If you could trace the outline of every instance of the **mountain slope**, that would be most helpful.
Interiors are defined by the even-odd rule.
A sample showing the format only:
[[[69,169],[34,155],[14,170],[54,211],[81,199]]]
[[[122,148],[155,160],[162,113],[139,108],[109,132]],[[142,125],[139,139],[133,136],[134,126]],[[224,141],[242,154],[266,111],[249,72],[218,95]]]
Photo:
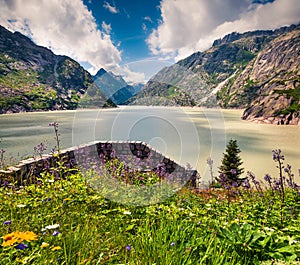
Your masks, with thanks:
[[[130,102],[138,104],[146,97],[149,98],[154,97],[164,101],[160,97],[167,97],[167,101],[171,104],[183,105],[218,106],[216,94],[221,87],[219,84],[234,76],[238,76],[265,45],[278,36],[283,33],[291,30],[294,27],[284,27],[274,31],[271,30],[248,32],[241,34],[237,33],[233,33],[226,36],[222,39],[216,40],[211,48],[204,52],[197,52],[169,67],[163,69],[150,79],[141,92],[134,98]],[[189,97],[188,103],[185,99]]]
[[[141,87],[140,85],[136,85],[134,86],[128,85],[124,79],[120,76],[116,75],[111,72],[108,72],[102,68],[96,73],[96,75],[92,77],[97,85],[97,86],[101,87],[102,90],[109,99],[116,104],[122,104],[130,98],[140,91]]]
[[[262,123],[287,124],[300,125],[300,26],[293,31],[283,35],[277,38],[268,45],[257,57],[241,75],[238,80],[234,83],[231,89],[231,93],[236,93],[231,102],[238,102],[245,94],[245,90],[241,92],[241,88],[245,83],[249,84],[249,90],[252,90],[255,96],[246,110],[243,115],[243,119],[252,120]]]
[[[85,70],[74,60],[66,56],[60,56],[56,55],[49,49],[34,44],[30,39],[18,32],[13,33],[0,26],[0,114],[5,113],[25,111],[50,110],[75,109],[80,105],[81,107],[90,106],[98,107],[109,106],[114,106],[114,104],[106,99],[102,91],[93,84],[93,80],[90,74]]]

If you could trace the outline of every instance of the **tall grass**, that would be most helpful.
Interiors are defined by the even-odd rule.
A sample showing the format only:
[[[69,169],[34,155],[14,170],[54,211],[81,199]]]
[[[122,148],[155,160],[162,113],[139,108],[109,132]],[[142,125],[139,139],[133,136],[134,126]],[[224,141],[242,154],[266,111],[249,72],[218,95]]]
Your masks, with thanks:
[[[228,210],[227,191],[219,190],[212,190],[195,191],[185,188],[159,204],[138,207],[112,202],[90,188],[83,175],[79,172],[64,179],[56,179],[50,175],[46,175],[36,184],[16,189],[12,186],[0,188],[0,234],[2,238],[2,245],[0,249],[0,264],[131,264],[259,264],[263,261],[281,260],[295,264],[300,260],[300,215],[299,197],[295,189],[285,189],[285,206],[282,220],[280,194],[272,194],[269,189],[259,193],[254,188],[246,189],[241,187],[232,194]],[[17,231],[23,232],[28,231],[36,234],[36,239],[20,239],[10,245],[4,243],[9,241],[6,236]],[[27,245],[23,250],[19,249],[20,244]]]
[[[284,167],[281,150],[274,150],[273,157],[279,168],[279,178],[273,178],[266,174],[264,183],[257,181],[250,171],[241,186],[234,183],[224,183],[218,188],[200,190],[184,187],[176,192],[161,185],[162,171],[142,173],[115,159],[105,161],[101,164],[106,170],[92,171],[75,169],[71,170],[58,160],[56,168],[45,169],[35,184],[19,187],[0,178],[0,265],[30,264],[73,265],[82,264],[181,265],[209,264],[213,265],[228,264],[296,264],[300,263],[300,193],[290,166]],[[136,193],[127,191],[140,186],[143,193],[152,192],[153,185],[158,185],[162,194],[145,196],[140,206],[131,203]],[[118,195],[120,200],[108,200],[113,195],[107,188],[113,188],[116,182],[124,183],[113,190],[114,196]],[[56,155],[60,156],[58,132],[55,124],[51,124],[55,131],[57,146]],[[102,182],[107,184],[108,177],[115,180],[103,188]],[[41,144],[37,154],[41,155],[45,148]],[[117,189],[125,186],[125,191]],[[109,172],[107,176],[102,172]]]

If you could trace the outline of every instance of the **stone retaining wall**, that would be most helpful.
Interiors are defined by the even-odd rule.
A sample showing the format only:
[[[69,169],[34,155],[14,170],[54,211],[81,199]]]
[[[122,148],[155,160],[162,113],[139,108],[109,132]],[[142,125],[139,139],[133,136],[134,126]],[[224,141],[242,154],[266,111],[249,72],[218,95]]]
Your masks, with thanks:
[[[90,167],[91,164],[96,164],[104,158],[111,158],[115,157],[124,162],[129,164],[142,172],[154,170],[164,169],[166,173],[176,175],[182,182],[187,183],[191,186],[198,188],[200,181],[200,177],[197,171],[192,169],[186,169],[171,159],[165,156],[145,143],[141,142],[109,141],[97,141],[91,143],[65,149],[60,152],[60,154],[48,155],[44,155],[38,158],[32,158],[20,161],[18,165],[9,167],[5,170],[0,170],[0,175],[1,179],[12,178],[20,185],[29,184],[35,182],[37,178],[41,178],[41,172],[43,172],[47,169],[56,168],[59,164],[69,169],[77,167],[82,168]]]

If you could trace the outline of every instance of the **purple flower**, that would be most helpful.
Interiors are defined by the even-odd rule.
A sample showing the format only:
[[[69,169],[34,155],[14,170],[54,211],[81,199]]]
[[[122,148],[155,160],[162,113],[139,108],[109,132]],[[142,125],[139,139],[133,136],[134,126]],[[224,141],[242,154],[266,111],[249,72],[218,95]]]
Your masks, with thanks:
[[[238,188],[238,183],[237,182],[233,182],[232,185],[233,188]]]
[[[272,150],[273,155],[273,159],[276,163],[277,162],[281,160],[284,160],[284,155],[281,154],[281,149],[274,149],[276,150]]]
[[[171,242],[170,246],[175,246],[175,243],[173,242]]]
[[[212,164],[213,166],[213,160],[210,158],[207,159],[207,164],[211,166]]]
[[[28,245],[21,243],[19,243],[15,248],[20,250],[24,250],[24,249],[28,248]]]
[[[54,123],[49,123],[49,126],[52,126],[56,128],[58,127],[58,123],[56,122],[52,122]]]
[[[250,179],[251,177],[252,182],[255,178],[255,176],[253,172],[249,171],[248,170],[247,175]]]
[[[13,222],[10,220],[3,222],[4,225],[9,225]]]
[[[264,180],[270,183],[272,179],[270,175],[268,174],[266,174],[264,178]]]
[[[236,169],[231,169],[230,172],[232,175],[236,175],[237,173]]]
[[[126,245],[126,250],[129,251],[131,250],[131,246],[129,244],[127,247]]]
[[[245,179],[242,184],[243,187],[247,189],[250,189],[251,187],[250,183],[248,179]]]
[[[52,236],[58,236],[56,235],[60,234],[60,232],[56,230],[52,233]]]

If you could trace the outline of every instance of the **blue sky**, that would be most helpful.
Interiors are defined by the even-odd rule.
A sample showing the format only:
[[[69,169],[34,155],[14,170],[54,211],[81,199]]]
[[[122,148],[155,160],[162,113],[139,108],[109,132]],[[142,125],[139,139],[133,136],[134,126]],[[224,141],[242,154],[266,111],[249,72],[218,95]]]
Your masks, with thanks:
[[[120,45],[120,49],[122,50],[122,55],[123,63],[126,63],[138,60],[143,58],[152,56],[147,45],[146,40],[152,29],[157,27],[160,19],[159,0],[144,1],[138,0],[97,1],[93,0],[84,0],[84,3],[92,13],[97,22],[99,28],[102,28],[103,21],[107,24],[111,26],[111,37],[115,45]]]
[[[30,37],[35,43],[49,48],[55,53],[69,56],[76,60],[93,75],[101,68],[123,76],[125,80],[131,83],[147,81],[152,75],[162,68],[188,56],[197,51],[203,51],[209,48],[214,40],[234,31],[241,32],[259,29],[274,29],[285,25],[296,24],[300,23],[300,9],[299,0],[105,0],[0,0],[0,24],[12,31],[18,31]]]

